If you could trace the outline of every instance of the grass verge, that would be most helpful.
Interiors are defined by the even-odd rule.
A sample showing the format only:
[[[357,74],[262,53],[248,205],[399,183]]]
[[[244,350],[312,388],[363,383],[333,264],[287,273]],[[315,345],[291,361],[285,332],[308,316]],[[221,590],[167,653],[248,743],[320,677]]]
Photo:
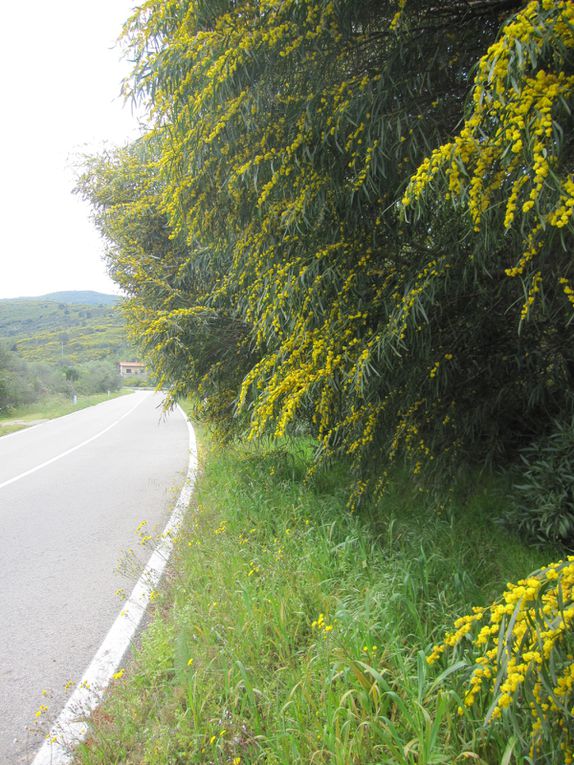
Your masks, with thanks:
[[[39,420],[53,419],[103,402],[109,399],[133,392],[124,388],[109,394],[105,393],[78,396],[76,403],[72,402],[68,396],[50,396],[28,405],[19,407],[11,411],[9,415],[0,418],[0,437],[30,426]]]
[[[358,517],[345,511],[345,472],[340,466],[306,483],[304,477],[311,453],[305,442],[214,448],[202,438],[204,467],[196,490],[197,511],[190,513],[186,530],[178,542],[169,583],[160,597],[129,673],[119,681],[94,719],[88,741],[77,752],[82,765],[207,763],[236,765],[249,763],[412,764],[502,761],[507,741],[488,738],[455,713],[461,699],[442,684],[445,679],[427,667],[424,654],[452,623],[453,617],[494,598],[508,580],[517,579],[544,562],[548,556],[528,549],[493,526],[489,519],[492,504],[500,501],[491,486],[461,505],[432,503],[405,481],[399,481],[382,501]]]

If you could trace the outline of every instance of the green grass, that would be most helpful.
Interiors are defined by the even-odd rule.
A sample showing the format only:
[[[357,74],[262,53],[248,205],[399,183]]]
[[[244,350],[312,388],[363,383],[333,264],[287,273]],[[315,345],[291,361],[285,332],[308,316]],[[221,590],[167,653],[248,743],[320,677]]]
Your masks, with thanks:
[[[126,389],[122,389],[108,394],[104,393],[78,396],[75,405],[68,396],[56,395],[46,397],[29,405],[18,407],[11,410],[9,415],[5,417],[0,417],[0,437],[29,426],[38,420],[53,419],[95,405],[112,398],[132,392]]]
[[[548,556],[525,548],[490,522],[492,505],[501,502],[492,484],[463,504],[431,502],[406,481],[399,479],[383,500],[359,516],[345,511],[345,472],[341,465],[305,483],[311,450],[305,442],[219,448],[202,438],[203,469],[196,492],[197,506],[177,544],[170,581],[154,607],[155,612],[128,673],[116,686],[93,721],[89,741],[79,749],[78,762],[88,765],[120,763],[183,764],[307,763],[337,765],[388,763],[420,765],[464,761],[493,764],[501,761],[508,742],[493,735],[486,741],[479,727],[457,717],[460,700],[441,675],[428,668],[423,655],[452,623],[453,618],[495,597],[507,583],[538,567]]]

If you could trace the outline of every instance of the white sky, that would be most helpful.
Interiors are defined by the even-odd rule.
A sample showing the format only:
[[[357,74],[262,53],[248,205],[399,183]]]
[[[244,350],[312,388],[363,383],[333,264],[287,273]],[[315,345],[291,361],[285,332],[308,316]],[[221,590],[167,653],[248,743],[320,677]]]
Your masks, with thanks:
[[[119,96],[122,78],[130,70],[114,43],[137,0],[28,0],[3,4],[2,12],[3,39],[0,45],[0,86],[2,102],[0,121],[1,182],[0,187],[0,298],[39,295],[58,290],[89,289],[105,292],[118,291],[107,275],[102,259],[103,245],[89,217],[89,206],[71,193],[74,185],[73,165],[79,153],[100,150],[105,143],[121,144],[137,135],[137,122],[130,109]]]

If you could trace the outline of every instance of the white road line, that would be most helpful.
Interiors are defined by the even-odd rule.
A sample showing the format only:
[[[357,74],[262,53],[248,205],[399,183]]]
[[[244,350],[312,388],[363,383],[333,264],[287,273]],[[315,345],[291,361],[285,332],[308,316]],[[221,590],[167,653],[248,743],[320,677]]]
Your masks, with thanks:
[[[187,421],[189,437],[189,461],[186,479],[172,514],[161,536],[161,540],[130,595],[91,663],[54,724],[43,745],[30,765],[68,765],[73,761],[75,747],[84,740],[88,732],[88,719],[101,702],[104,694],[132,642],[149,602],[151,593],[158,585],[172,550],[175,536],[179,530],[185,513],[191,500],[197,469],[197,448],[194,430],[184,412],[178,408]]]
[[[129,410],[111,424],[101,431],[88,439],[73,447],[38,465],[0,484],[0,489],[5,487],[46,467],[91,443],[109,431],[125,418],[131,414],[148,396],[144,396]]]
[[[80,412],[93,407],[94,406],[98,406],[101,404],[96,404],[73,411],[67,414],[52,418],[46,418],[36,424],[29,427],[25,426],[13,432],[0,436],[0,445],[6,439],[17,437],[53,422],[58,422],[65,419],[71,418]],[[125,395],[126,397],[132,395],[137,391],[133,388],[131,393],[120,394],[100,403],[105,403],[119,399]]]

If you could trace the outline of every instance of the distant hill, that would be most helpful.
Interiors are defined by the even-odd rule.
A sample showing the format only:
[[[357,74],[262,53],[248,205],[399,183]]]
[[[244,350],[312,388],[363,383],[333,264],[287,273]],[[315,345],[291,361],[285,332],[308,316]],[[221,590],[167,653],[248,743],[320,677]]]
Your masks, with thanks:
[[[70,364],[103,359],[118,361],[137,356],[127,339],[124,320],[117,306],[122,298],[95,292],[57,292],[42,297],[9,299],[0,300],[0,342],[28,361],[46,361]],[[82,295],[85,302],[78,302]]]
[[[87,291],[64,291],[49,293],[45,295],[33,297],[24,297],[16,298],[13,300],[26,301],[53,301],[68,304],[93,305],[114,305],[120,303],[122,298],[116,295],[107,294],[89,290]],[[0,300],[0,303],[5,301]]]

